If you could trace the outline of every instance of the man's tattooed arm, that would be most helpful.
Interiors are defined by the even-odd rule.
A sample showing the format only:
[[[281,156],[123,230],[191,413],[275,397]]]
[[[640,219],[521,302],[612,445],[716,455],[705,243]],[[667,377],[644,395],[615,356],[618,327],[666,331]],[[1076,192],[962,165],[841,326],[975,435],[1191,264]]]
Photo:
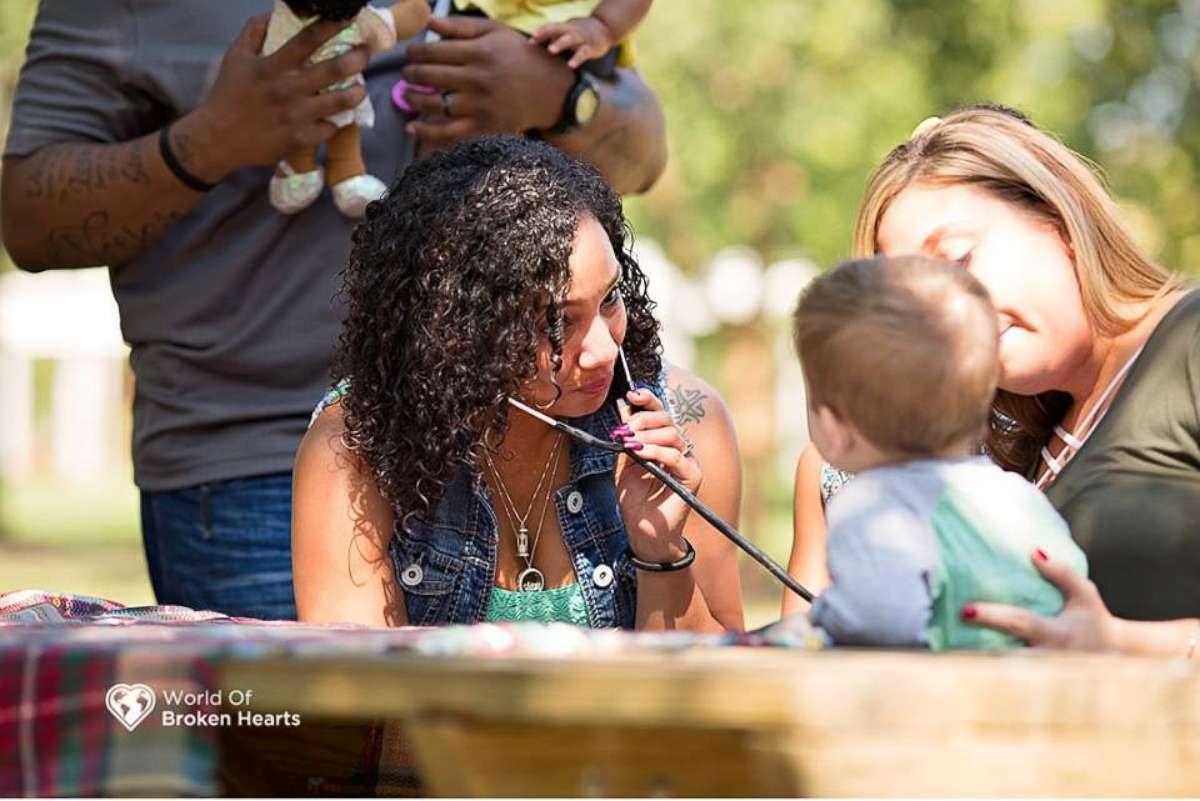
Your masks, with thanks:
[[[2,195],[4,246],[18,266],[33,270],[121,265],[158,241],[169,228],[185,216],[203,195],[186,187],[166,167],[158,151],[157,133],[128,142],[116,144],[70,143],[50,145],[25,158],[4,160]],[[173,144],[186,134],[172,129]]]

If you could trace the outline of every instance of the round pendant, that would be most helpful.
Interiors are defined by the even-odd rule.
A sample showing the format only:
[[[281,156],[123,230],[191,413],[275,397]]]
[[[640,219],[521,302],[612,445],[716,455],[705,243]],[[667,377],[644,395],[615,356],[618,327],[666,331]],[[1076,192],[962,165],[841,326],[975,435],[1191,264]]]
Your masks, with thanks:
[[[517,583],[520,591],[541,591],[544,587],[544,576],[538,568],[528,567],[519,574]]]

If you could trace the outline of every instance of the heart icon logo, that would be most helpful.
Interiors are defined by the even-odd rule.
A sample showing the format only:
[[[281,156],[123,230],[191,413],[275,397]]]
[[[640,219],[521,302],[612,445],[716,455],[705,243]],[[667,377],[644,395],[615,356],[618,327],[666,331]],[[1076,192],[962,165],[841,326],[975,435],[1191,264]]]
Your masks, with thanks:
[[[146,684],[114,684],[107,692],[105,697],[107,709],[131,733],[153,710],[156,703],[155,692]]]

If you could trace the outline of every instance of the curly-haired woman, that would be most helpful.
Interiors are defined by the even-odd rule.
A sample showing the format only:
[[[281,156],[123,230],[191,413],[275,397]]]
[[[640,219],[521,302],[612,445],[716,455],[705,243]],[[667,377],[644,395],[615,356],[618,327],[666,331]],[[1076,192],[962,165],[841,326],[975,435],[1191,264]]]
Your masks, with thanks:
[[[302,621],[346,621],[384,625],[430,625],[496,620],[566,621],[593,627],[724,629],[742,626],[741,592],[732,546],[628,457],[583,447],[507,402],[512,396],[602,438],[612,437],[667,470],[727,519],[735,519],[741,492],[737,446],[727,412],[713,391],[685,372],[660,363],[658,330],[643,274],[629,251],[629,238],[619,199],[594,170],[542,144],[502,135],[460,145],[411,166],[356,230],[345,280],[347,315],[335,371],[340,383],[322,403],[297,455],[293,507],[293,557],[297,606]],[[618,417],[614,377],[621,347],[640,389],[625,396],[629,411]],[[667,400],[671,393],[707,398],[690,423],[672,418]]]

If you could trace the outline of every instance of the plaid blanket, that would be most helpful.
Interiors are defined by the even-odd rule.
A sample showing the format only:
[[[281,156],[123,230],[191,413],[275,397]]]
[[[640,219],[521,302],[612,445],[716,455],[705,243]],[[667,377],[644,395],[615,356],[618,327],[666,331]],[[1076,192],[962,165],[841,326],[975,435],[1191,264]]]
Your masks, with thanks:
[[[231,657],[379,654],[397,652],[485,657],[520,655],[555,657],[568,654],[607,653],[637,649],[670,650],[726,644],[820,647],[809,628],[793,624],[728,638],[679,632],[633,634],[614,630],[594,631],[561,624],[485,624],[428,629],[305,624],[232,618],[216,613],[167,606],[130,608],[102,599],[34,591],[0,594],[0,796],[218,795],[223,791],[219,778],[223,730],[219,725],[166,725],[166,714],[151,715],[155,708],[204,722],[223,711],[214,695],[220,662]],[[415,780],[408,757],[381,723],[364,741],[357,771],[343,786],[355,793],[412,794]],[[311,785],[309,794],[323,794],[335,788]]]

